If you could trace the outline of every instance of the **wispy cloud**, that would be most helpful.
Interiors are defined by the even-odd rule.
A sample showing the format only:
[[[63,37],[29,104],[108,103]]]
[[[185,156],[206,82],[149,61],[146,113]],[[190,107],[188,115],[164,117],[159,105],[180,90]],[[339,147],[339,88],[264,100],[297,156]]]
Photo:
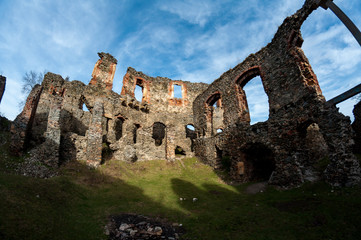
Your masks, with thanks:
[[[360,73],[361,75],[361,48],[348,30],[334,14],[329,10],[319,9],[312,14],[302,27],[302,31],[304,36],[304,43],[303,48],[307,57],[308,57],[312,67],[317,76],[324,95],[328,100],[338,95],[355,86],[361,82]],[[356,1],[342,1],[337,3],[342,10],[361,28],[360,5]],[[357,100],[351,99],[343,103],[337,105],[342,113],[349,116],[353,119],[352,109]]]
[[[6,20],[0,22],[0,27],[2,30],[0,34],[1,67],[4,74],[8,79],[6,91],[1,106],[12,104],[12,107],[5,112],[10,119],[13,119],[19,111],[14,103],[20,100],[15,96],[21,96],[20,87],[14,88],[15,81],[18,86],[21,78],[25,72],[32,70],[41,72],[45,69],[65,76],[69,75],[73,79],[80,79],[86,81],[90,78],[91,72],[97,57],[96,52],[108,47],[111,42],[114,38],[115,26],[108,14],[109,10],[104,2],[64,1],[14,1],[8,2],[5,9],[0,10]]]
[[[159,8],[164,11],[166,11],[178,15],[182,19],[192,24],[196,24],[202,27],[206,24],[210,17],[215,14],[220,3],[219,1],[209,1],[201,0],[197,1],[187,0],[182,1],[176,0],[178,1],[166,2],[162,2],[159,4]]]

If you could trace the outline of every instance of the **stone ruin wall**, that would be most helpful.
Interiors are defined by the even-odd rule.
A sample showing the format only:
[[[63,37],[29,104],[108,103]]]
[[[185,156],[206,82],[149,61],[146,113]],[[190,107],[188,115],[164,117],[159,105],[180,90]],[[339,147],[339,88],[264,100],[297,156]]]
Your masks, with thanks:
[[[99,53],[100,60],[96,63],[89,86],[77,81],[65,81],[61,76],[51,73],[46,74],[42,85],[35,86],[28,98],[23,111],[12,124],[12,151],[19,154],[31,148],[29,155],[40,160],[51,167],[66,161],[77,159],[95,167],[108,159],[132,161],[141,160],[164,159],[173,160],[175,156],[175,149],[179,146],[187,156],[197,155],[202,161],[216,168],[222,167],[227,169],[234,180],[241,181],[264,181],[283,187],[296,187],[307,181],[315,181],[323,179],[335,186],[352,185],[360,182],[360,165],[352,151],[354,144],[349,118],[339,113],[336,107],[326,104],[315,74],[301,48],[303,40],[300,31],[301,25],[318,5],[312,0],[306,0],[304,6],[295,14],[285,19],[271,42],[258,52],[249,56],[240,64],[226,72],[211,84],[183,82],[160,77],[150,77],[129,67],[123,81],[123,87],[120,95],[111,90],[117,61],[109,54]],[[269,102],[269,117],[267,121],[251,125],[247,99],[243,87],[256,76],[260,76]],[[136,85],[142,89],[143,97],[141,101],[137,101],[134,96]],[[181,86],[182,98],[174,98],[175,85]],[[187,130],[186,125],[194,125],[195,131]],[[84,104],[90,111],[82,110]]]
[[[300,27],[309,14],[318,7],[311,1],[306,1],[303,7],[295,14],[285,19],[271,42],[258,52],[249,56],[240,64],[226,72],[197,97],[193,106],[195,126],[198,137],[195,142],[195,150],[199,158],[204,162],[216,168],[227,164],[234,180],[243,181],[266,181],[279,186],[292,187],[301,185],[304,181],[314,181],[322,178],[334,185],[351,185],[360,181],[360,164],[352,153],[352,132],[349,118],[339,113],[336,107],[326,105],[315,74],[301,48],[303,40],[300,31]],[[267,121],[251,125],[247,99],[243,87],[256,76],[260,76],[269,102],[269,117]],[[217,133],[219,127],[224,132]]]
[[[175,149],[180,146],[186,157],[194,157],[193,142],[195,135],[186,130],[186,125],[193,125],[192,103],[196,97],[207,88],[207,84],[172,80],[167,78],[159,77],[153,78],[131,68],[128,69],[123,81],[123,87],[120,95],[111,90],[116,61],[111,55],[99,52],[100,60],[96,63],[89,86],[79,81],[66,81],[59,75],[47,72],[41,86],[36,86],[30,94],[23,111],[15,120],[12,127],[12,148],[14,153],[20,154],[26,149],[37,152],[45,152],[39,158],[46,158],[49,142],[59,146],[59,156],[54,155],[54,159],[59,159],[55,165],[75,159],[84,161],[91,166],[96,166],[108,159],[124,160],[129,161],[163,159],[173,160],[176,156]],[[134,91],[137,84],[143,91],[143,99],[139,102],[134,97]],[[174,84],[182,87],[182,98],[174,98]],[[89,111],[82,110],[84,104]],[[45,151],[35,150],[40,148]]]

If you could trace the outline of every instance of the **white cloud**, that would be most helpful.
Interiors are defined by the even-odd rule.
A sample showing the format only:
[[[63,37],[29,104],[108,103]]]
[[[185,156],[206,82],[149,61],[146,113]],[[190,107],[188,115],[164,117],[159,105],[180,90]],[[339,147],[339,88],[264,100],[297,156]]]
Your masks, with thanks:
[[[17,0],[1,4],[0,12],[4,17],[0,24],[0,50],[1,54],[0,65],[2,73],[14,82],[19,81],[25,72],[31,70],[40,71],[44,69],[88,83],[94,65],[98,58],[96,51],[108,51],[118,59],[118,63],[114,81],[114,91],[120,92],[122,78],[127,67],[131,66],[151,76],[162,76],[190,81],[210,83],[226,71],[244,60],[249,54],[257,52],[270,41],[285,17],[295,12],[302,5],[303,1],[286,0],[264,1],[259,0],[247,1],[210,1],[206,0],[194,1],[166,1],[134,3],[130,1],[82,1],[78,0],[52,1],[23,1]],[[303,27],[302,32],[305,38],[304,49],[318,78],[327,99],[359,83],[361,51],[359,47],[345,29],[329,10],[320,9],[311,15]],[[354,20],[357,26],[361,24],[358,1],[351,0],[337,3]],[[9,95],[2,102],[0,106],[16,103],[16,98]],[[11,91],[8,86],[6,94],[20,96],[19,88]],[[255,107],[256,115],[264,104],[260,104]]]
[[[179,16],[182,19],[190,23],[200,25],[202,28],[206,24],[209,18],[217,11],[217,6],[220,4],[215,1],[209,1],[201,0],[197,1],[187,0],[182,1],[162,2],[159,7],[161,10],[166,11]]]
[[[302,27],[302,32],[305,38],[303,49],[310,62],[312,67],[318,78],[320,86],[325,97],[328,100],[348,90],[361,82],[360,73],[361,75],[361,48],[348,30],[334,14],[329,10],[319,9],[312,14]],[[361,22],[359,4],[355,1],[343,1],[337,3],[341,9],[349,15],[352,20],[354,20],[356,25],[360,26]],[[355,103],[355,99],[351,99],[337,105],[342,113],[353,118],[352,110]]]
[[[2,58],[0,62],[1,69],[6,77],[19,85],[19,81],[24,73],[31,70],[41,72],[45,69],[71,78],[81,80],[87,83],[89,81],[92,70],[97,59],[96,52],[106,49],[114,38],[115,31],[114,29],[115,25],[109,12],[109,4],[104,2],[64,1],[12,1],[6,5],[0,11],[6,20],[0,22],[0,40],[0,50],[2,54]],[[11,88],[15,85],[9,85],[6,90],[6,96],[0,105],[8,118],[13,119],[17,108],[17,103],[21,100],[17,96],[22,96],[20,92],[20,88]],[[13,105],[13,109],[8,108],[8,104]]]
[[[192,81],[197,81],[204,78],[209,83],[220,76],[224,72],[240,63],[250,54],[258,51],[272,39],[278,27],[286,16],[291,14],[296,10],[295,5],[301,5],[292,1],[286,1],[285,5],[283,1],[275,1],[268,5],[257,1],[248,2],[242,1],[240,2],[233,2],[233,5],[219,14],[227,14],[227,21],[220,20],[212,25],[213,27],[206,30],[187,35],[184,39],[184,45],[180,52],[184,54],[184,58],[175,60],[175,65],[178,73],[177,78]],[[279,14],[273,14],[275,10]]]

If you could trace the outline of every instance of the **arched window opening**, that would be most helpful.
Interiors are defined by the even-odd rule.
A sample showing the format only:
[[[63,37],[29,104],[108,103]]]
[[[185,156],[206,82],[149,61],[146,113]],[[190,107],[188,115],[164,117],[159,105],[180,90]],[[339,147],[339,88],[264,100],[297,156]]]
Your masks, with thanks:
[[[166,127],[163,123],[159,122],[155,122],[153,125],[153,130],[152,137],[155,141],[155,145],[157,146],[161,146],[162,144],[162,142],[165,137],[166,130],[165,132]]]
[[[173,84],[174,90],[173,89],[174,97],[175,98],[182,98],[182,86],[175,84]]]
[[[215,131],[218,133],[222,133],[223,131],[223,129],[219,128]]]
[[[211,136],[213,136],[218,128],[221,128],[223,125],[223,113],[221,96],[222,95],[218,92],[210,96],[206,102],[206,112],[207,126],[207,130],[206,135]]]
[[[139,124],[134,124],[133,133],[133,143],[136,144],[137,142],[138,128],[139,130],[140,126]]]
[[[89,110],[86,105],[87,104],[83,103],[82,108],[83,111],[88,112],[89,112]]]
[[[122,136],[123,130],[123,128],[124,118],[120,117],[117,117],[115,120],[114,126],[114,130],[116,137],[117,142]]]
[[[79,109],[80,109],[86,112],[90,112],[87,106],[88,104],[84,96],[80,96],[82,97],[79,99]]]
[[[212,109],[216,109],[219,108],[221,104],[221,100],[219,98],[218,100],[214,102],[212,106],[214,108]]]
[[[194,138],[196,138],[196,134],[194,126],[190,124],[189,124],[187,125],[186,126],[186,138],[196,139]]]
[[[252,81],[248,82],[243,88],[247,97],[248,107],[249,107],[250,123],[254,124],[258,122],[263,122],[268,120],[269,116],[269,108],[268,97],[265,92],[263,86],[260,76],[257,76],[252,79]]]
[[[257,67],[255,67],[242,74],[236,82],[239,90],[238,95],[239,104],[241,109],[241,115],[242,121],[249,121],[251,125],[259,122],[263,122],[268,120],[269,116],[269,106],[268,97],[265,92],[261,77],[260,76],[260,69]]]
[[[195,131],[195,129],[193,125],[192,124],[188,124],[187,126],[186,124],[186,129],[190,130],[191,131]]]
[[[186,134],[186,138],[190,138],[191,142],[191,151],[194,152],[194,142],[193,140],[197,138],[197,136],[194,126],[191,124],[189,124],[185,126]]]
[[[186,156],[186,152],[179,146],[178,145],[175,149],[175,153],[176,157],[179,157]]]
[[[219,93],[215,93],[209,97],[207,101],[207,105],[209,106],[216,107],[218,106],[219,108],[221,104],[221,94]]]

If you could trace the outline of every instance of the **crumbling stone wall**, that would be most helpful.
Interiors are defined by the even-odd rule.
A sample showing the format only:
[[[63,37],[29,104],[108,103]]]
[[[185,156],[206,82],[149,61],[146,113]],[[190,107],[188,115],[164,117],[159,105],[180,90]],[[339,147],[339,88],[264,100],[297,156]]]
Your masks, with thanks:
[[[303,42],[300,31],[301,25],[317,6],[316,2],[307,0],[302,8],[290,17],[286,18],[269,44],[258,52],[250,55],[240,64],[226,72],[197,97],[193,105],[195,127],[198,137],[195,142],[195,152],[205,162],[217,168],[224,165],[227,160],[231,166],[230,172],[234,179],[241,181],[255,181],[262,180],[277,185],[287,187],[298,186],[307,180],[312,181],[323,178],[334,185],[351,185],[360,181],[360,169],[359,164],[352,152],[352,144],[350,122],[348,118],[339,113],[335,107],[326,106],[317,78],[301,48]],[[267,121],[251,125],[247,99],[243,87],[256,76],[260,76],[269,102],[269,117]],[[214,119],[220,111],[223,115],[222,123]],[[215,126],[224,128],[222,133],[215,132]],[[220,102],[218,108],[213,105],[216,101]]]
[[[130,114],[124,113],[119,113],[119,116],[128,117],[123,123],[127,126],[139,126],[137,132],[139,140],[134,146],[139,154],[138,158],[144,159],[171,159],[175,158],[175,148],[178,146],[185,151],[186,157],[195,155],[191,148],[192,143],[192,139],[186,136],[186,125],[193,124],[193,116],[192,103],[196,96],[206,89],[208,85],[203,83],[194,83],[182,81],[174,81],[170,79],[161,77],[153,78],[129,68],[125,76],[123,82],[122,94],[130,101],[130,105],[137,109],[143,109],[148,114],[142,114],[143,118],[129,118]],[[159,140],[154,138],[153,131],[153,127],[155,123],[159,123],[165,125],[165,138],[159,146],[156,145]],[[137,102],[133,97],[136,84],[143,88],[143,97],[141,102]],[[132,136],[126,136],[117,143],[119,150],[126,146],[131,146]],[[174,84],[182,86],[182,98],[174,98]]]
[[[0,76],[0,102],[1,104],[2,97],[5,90],[6,81],[6,77],[5,77],[1,75]]]
[[[32,154],[31,160],[46,163],[46,146],[51,145],[51,166],[75,159],[86,162],[89,166],[96,166],[109,159],[130,161],[160,159],[173,160],[178,153],[189,157],[195,154],[204,162],[216,168],[225,167],[234,179],[240,181],[265,181],[283,187],[296,187],[307,181],[315,181],[321,178],[336,186],[357,184],[360,180],[360,166],[352,151],[353,146],[352,133],[349,118],[340,114],[336,108],[326,104],[315,74],[301,48],[303,40],[300,31],[301,25],[318,6],[317,0],[306,0],[304,6],[293,15],[285,19],[272,40],[268,45],[256,53],[248,56],[243,62],[226,72],[211,84],[185,82],[161,77],[150,77],[129,67],[123,79],[123,87],[120,95],[111,90],[117,61],[110,54],[99,53],[100,60],[96,63],[89,86],[77,81],[65,81],[61,76],[51,73],[46,74],[41,86],[36,86],[30,94],[23,111],[15,120],[12,127],[13,140],[12,144],[13,152],[19,154],[28,148]],[[267,121],[251,125],[247,98],[243,87],[256,76],[260,76],[269,101],[269,117]],[[134,99],[136,86],[142,88],[142,97],[140,101]],[[181,87],[182,97],[176,98],[174,92],[175,86]],[[194,131],[186,126],[195,126]]]
[[[93,85],[100,84],[106,88],[108,90],[112,90],[113,84],[113,80],[116,68],[117,61],[114,57],[107,53],[102,52],[97,54],[100,58],[97,62],[95,66],[92,74],[92,78],[89,84]]]
[[[11,126],[11,141],[10,148],[13,154],[18,156],[22,154],[22,153],[30,144],[30,138],[32,134],[31,129],[34,120],[35,112],[37,108],[41,92],[42,92],[42,88],[40,85],[36,85],[32,90],[29,95],[27,99],[24,107],[22,111],[16,118],[13,122]]]
[[[208,84],[177,81],[161,77],[150,77],[131,68],[128,69],[123,81],[123,87],[121,96],[110,89],[113,78],[116,60],[108,54],[101,53],[93,72],[93,77],[88,86],[78,81],[66,81],[59,75],[51,73],[46,74],[41,86],[35,87],[27,100],[27,104],[23,111],[13,123],[13,146],[19,154],[26,149],[33,149],[43,145],[47,140],[52,109],[52,103],[57,99],[61,99],[60,117],[58,122],[60,134],[59,157],[58,163],[77,159],[95,167],[109,158],[128,161],[162,159],[173,160],[176,156],[176,149],[182,149],[182,153],[189,157],[194,156],[194,152],[192,147],[194,136],[187,133],[186,125],[194,125],[192,103],[196,97],[207,88]],[[135,85],[142,87],[144,96],[140,102],[134,98]],[[173,84],[182,85],[182,98],[174,98]],[[100,67],[104,62],[108,62],[106,66]],[[163,126],[162,130],[158,130],[157,126]],[[84,106],[89,110],[84,112]],[[24,142],[19,146],[18,142]]]

